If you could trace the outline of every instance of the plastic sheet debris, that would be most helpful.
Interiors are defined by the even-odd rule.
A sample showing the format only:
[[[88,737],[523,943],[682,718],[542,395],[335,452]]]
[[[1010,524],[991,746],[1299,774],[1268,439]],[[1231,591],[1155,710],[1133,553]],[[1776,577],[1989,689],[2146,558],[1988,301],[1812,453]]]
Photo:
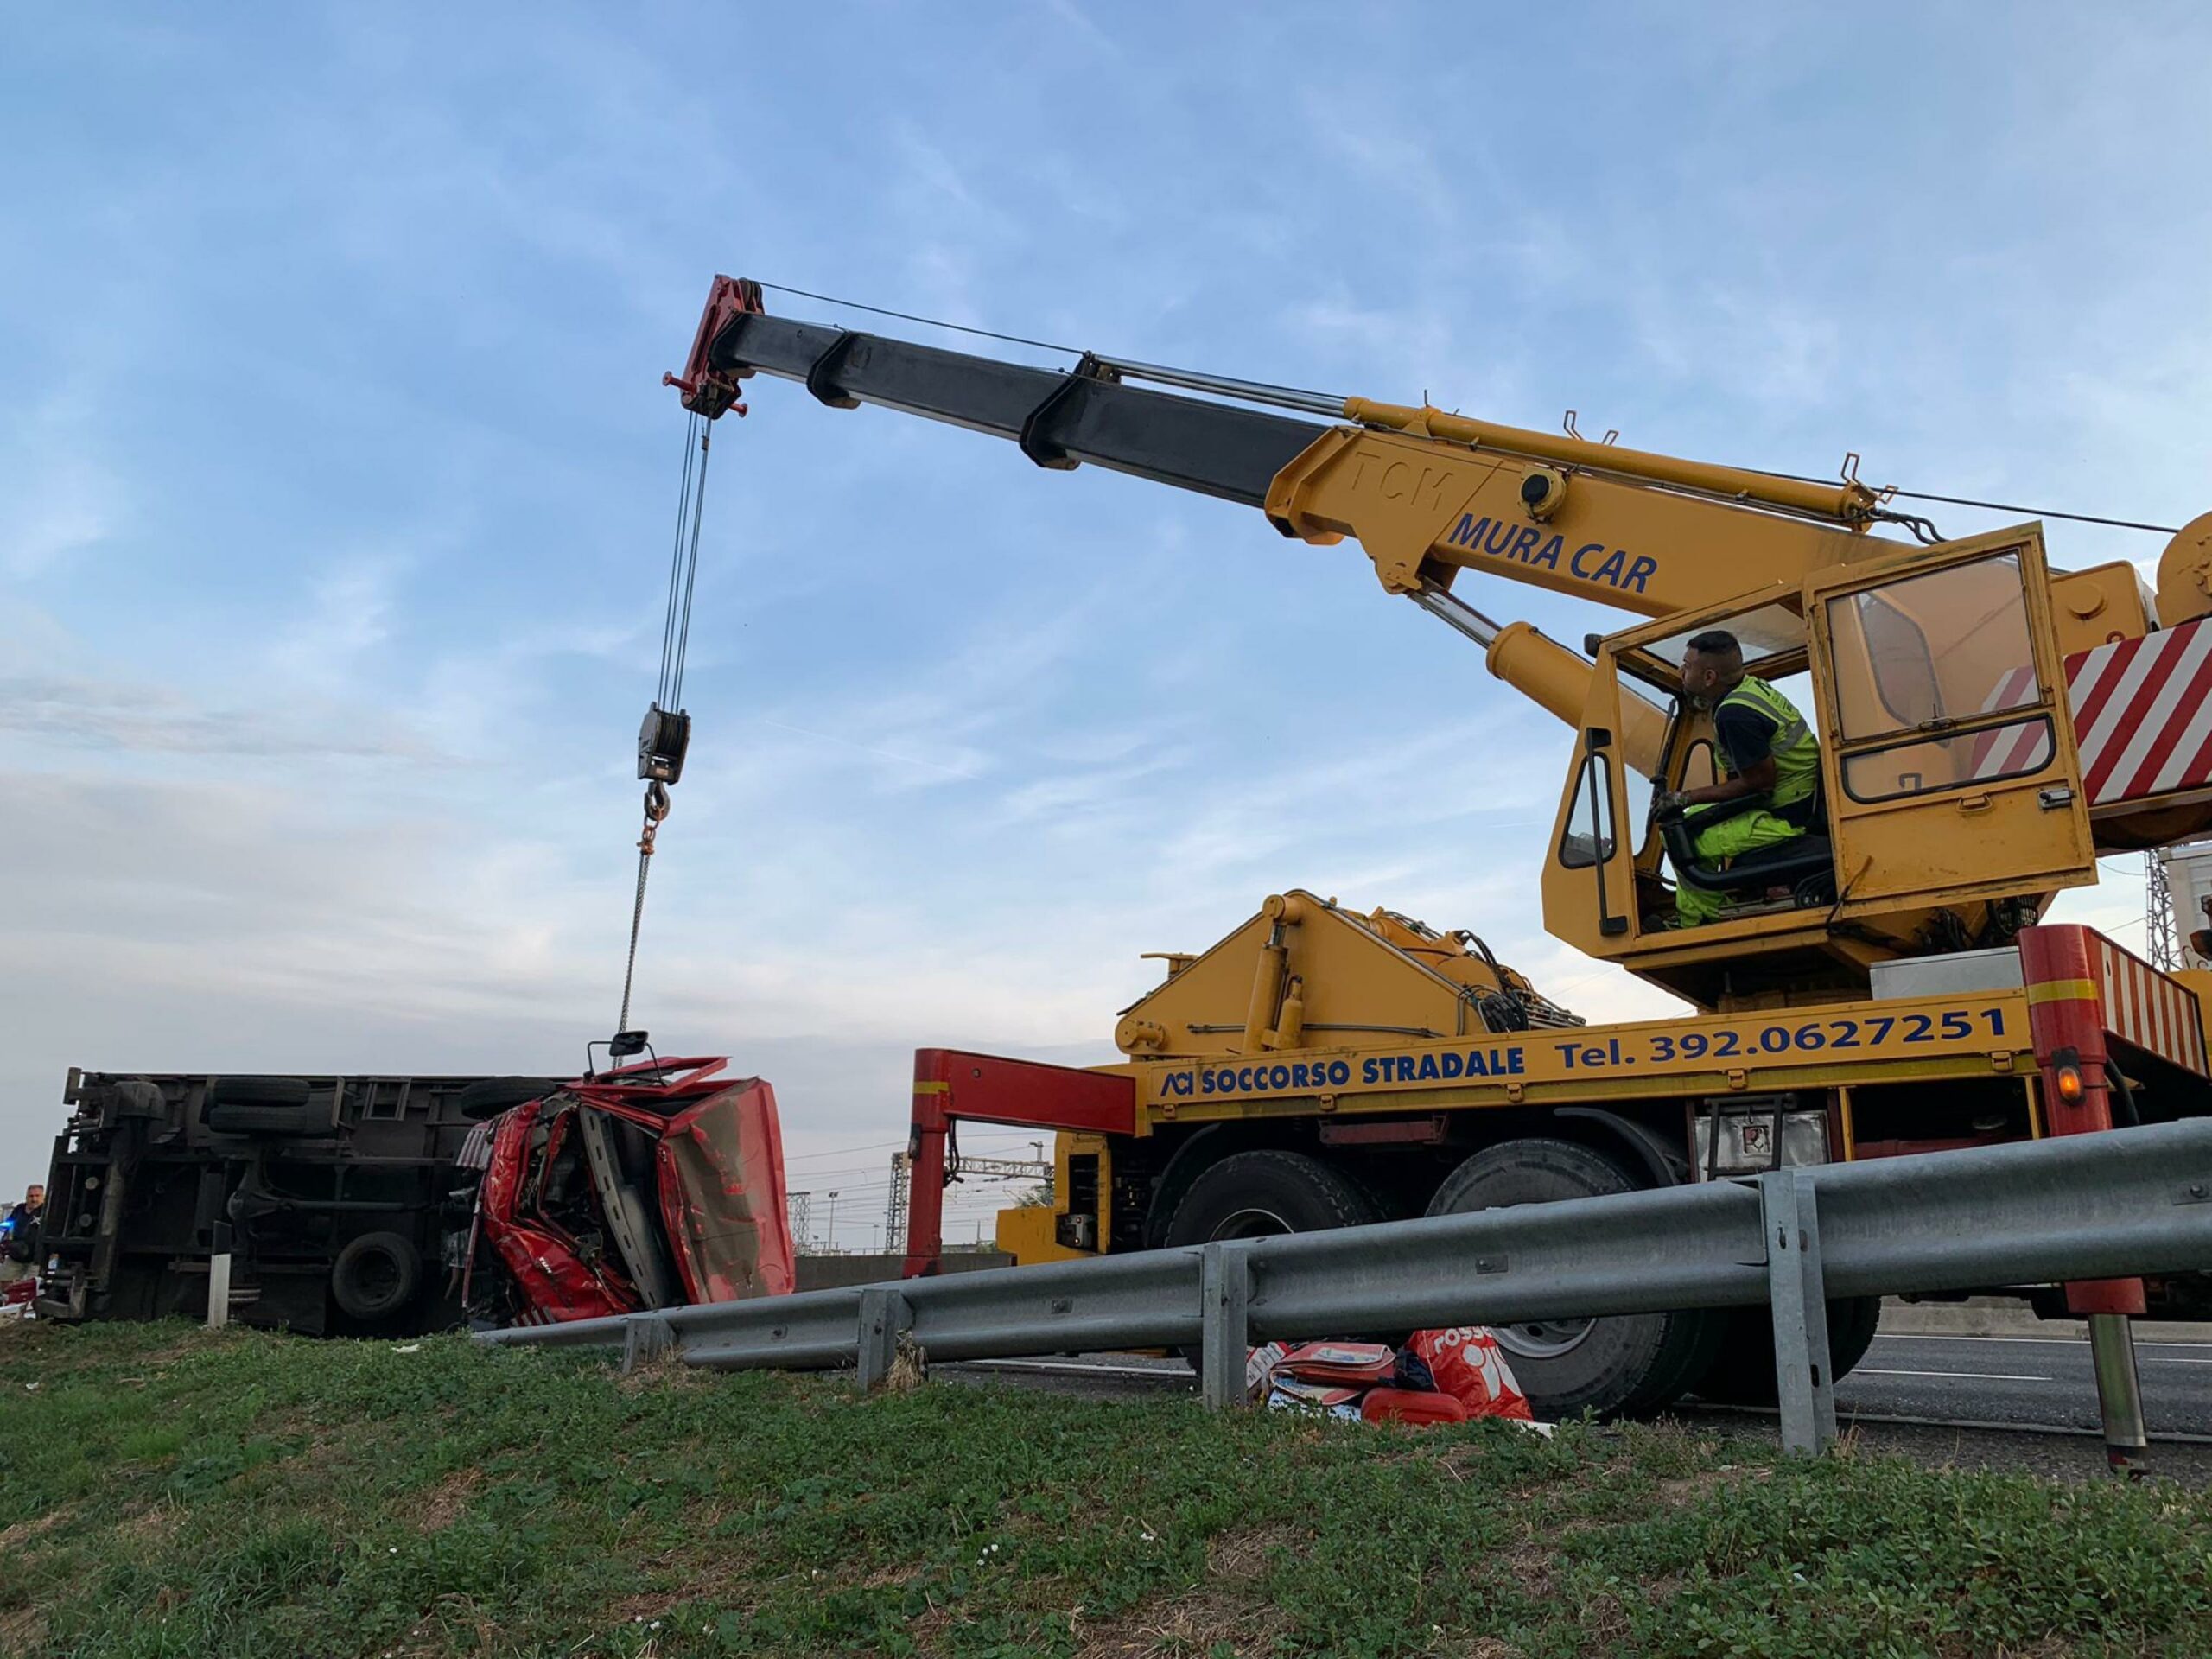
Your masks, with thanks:
[[[1246,1374],[1248,1397],[1273,1409],[1306,1411],[1349,1421],[1430,1423],[1492,1419],[1532,1423],[1532,1412],[1493,1334],[1486,1327],[1469,1326],[1417,1332],[1402,1347],[1381,1343],[1323,1341],[1295,1344],[1271,1343],[1248,1351]]]

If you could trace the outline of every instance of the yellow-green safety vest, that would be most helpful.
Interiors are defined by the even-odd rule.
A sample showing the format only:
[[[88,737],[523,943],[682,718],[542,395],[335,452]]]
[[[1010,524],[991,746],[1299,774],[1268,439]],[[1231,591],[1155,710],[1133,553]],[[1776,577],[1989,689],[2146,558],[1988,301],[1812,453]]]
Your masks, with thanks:
[[[1815,794],[1820,777],[1820,754],[1817,741],[1796,708],[1768,682],[1746,675],[1723,696],[1714,713],[1733,702],[1758,710],[1777,724],[1770,749],[1776,764],[1776,780],[1770,794],[1771,804],[1779,808],[1803,801]]]

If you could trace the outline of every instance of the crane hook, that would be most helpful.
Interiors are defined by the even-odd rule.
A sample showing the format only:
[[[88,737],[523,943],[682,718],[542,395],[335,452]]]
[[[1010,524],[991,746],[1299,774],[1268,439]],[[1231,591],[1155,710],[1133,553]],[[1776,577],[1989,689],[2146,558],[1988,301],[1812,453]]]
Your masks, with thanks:
[[[641,855],[649,858],[654,851],[658,829],[669,814],[671,804],[670,794],[665,785],[658,780],[648,783],[643,801],[644,823],[638,845]]]

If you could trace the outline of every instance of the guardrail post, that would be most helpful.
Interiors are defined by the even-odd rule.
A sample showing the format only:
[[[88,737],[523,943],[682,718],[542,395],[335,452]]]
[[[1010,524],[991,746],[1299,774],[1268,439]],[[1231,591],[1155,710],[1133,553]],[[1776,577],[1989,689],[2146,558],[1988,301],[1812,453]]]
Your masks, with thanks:
[[[1213,1243],[1202,1248],[1201,1389],[1204,1404],[1209,1409],[1228,1409],[1247,1404],[1246,1369],[1249,1344],[1248,1309],[1250,1280],[1249,1248]]]
[[[860,1299],[856,1361],[858,1384],[863,1392],[872,1391],[882,1383],[896,1357],[898,1338],[910,1325],[911,1315],[906,1298],[895,1289],[880,1286],[863,1288]]]
[[[1786,1454],[1815,1456],[1834,1440],[1837,1433],[1815,1186],[1805,1173],[1794,1167],[1763,1173],[1758,1179],[1764,1221],[1783,1444]]]
[[[2091,1313],[2086,1319],[2110,1468],[2114,1475],[2127,1479],[2141,1479],[2148,1467],[2147,1438],[2130,1318],[2121,1313]]]
[[[214,1253],[209,1259],[209,1280],[205,1327],[211,1331],[223,1329],[228,1322],[232,1258],[229,1250]]]
[[[646,1314],[632,1315],[626,1322],[620,1371],[626,1376],[639,1367],[678,1349],[674,1330],[665,1319]]]

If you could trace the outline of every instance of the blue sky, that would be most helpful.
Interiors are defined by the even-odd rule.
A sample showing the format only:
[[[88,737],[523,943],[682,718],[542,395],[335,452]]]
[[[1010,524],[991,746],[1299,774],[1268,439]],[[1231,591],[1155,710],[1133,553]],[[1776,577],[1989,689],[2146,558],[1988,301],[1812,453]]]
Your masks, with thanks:
[[[568,1070],[613,1018],[632,875],[632,737],[651,687],[683,422],[658,374],[679,363],[718,270],[1135,357],[1553,425],[1566,408],[1643,448],[1817,474],[1858,449],[1872,480],[2180,523],[2208,505],[2212,26],[2195,7],[1549,9],[1112,6],[568,7],[9,8],[0,25],[0,1182],[40,1173],[66,1067],[372,1071]],[[1542,935],[1533,877],[1565,760],[1559,733],[1487,677],[1470,648],[1376,586],[1358,553],[1283,543],[1253,512],[1097,473],[1039,474],[1007,446],[879,411],[834,412],[774,382],[717,434],[688,689],[698,737],[653,879],[639,1011],[665,1045],[731,1054],[779,1084],[799,1186],[841,1187],[844,1242],[866,1243],[919,1043],[1109,1058],[1112,1014],[1152,982],[1139,951],[1205,945],[1291,884],[1478,929],[1563,1000],[1596,1016],[1665,1005]],[[1529,591],[1475,582],[1473,602],[1574,639],[1611,618]],[[2156,556],[2156,539],[2053,524],[2056,563]],[[2068,913],[2125,928],[2141,897],[2125,868]],[[1953,535],[2004,521],[1946,509]]]

